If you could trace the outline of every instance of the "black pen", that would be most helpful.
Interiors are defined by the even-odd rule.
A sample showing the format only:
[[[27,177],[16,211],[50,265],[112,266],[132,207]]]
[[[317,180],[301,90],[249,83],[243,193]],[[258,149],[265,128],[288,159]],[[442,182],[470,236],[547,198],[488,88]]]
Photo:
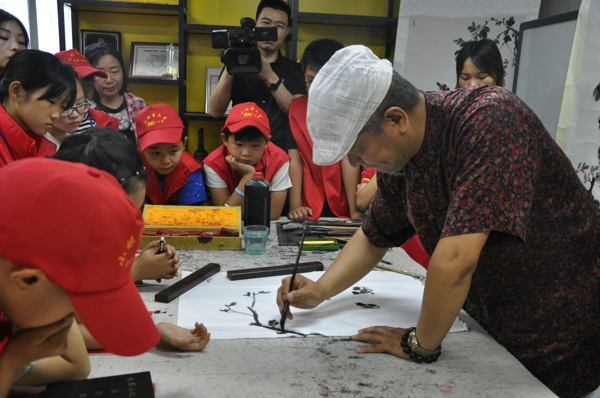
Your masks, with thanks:
[[[289,291],[293,291],[294,282],[295,278],[298,268],[299,261],[302,250],[303,245],[308,228],[308,223],[304,221],[302,228],[303,228],[296,259],[294,268],[290,282]],[[281,313],[282,317],[280,322],[281,326],[281,330],[283,331],[288,311],[289,311],[289,302],[286,300],[284,304],[284,307]]]
[[[165,252],[165,238],[163,237],[160,238],[159,246],[158,250],[156,254],[161,254]],[[161,279],[160,278],[155,280],[158,281],[156,282],[161,283]]]

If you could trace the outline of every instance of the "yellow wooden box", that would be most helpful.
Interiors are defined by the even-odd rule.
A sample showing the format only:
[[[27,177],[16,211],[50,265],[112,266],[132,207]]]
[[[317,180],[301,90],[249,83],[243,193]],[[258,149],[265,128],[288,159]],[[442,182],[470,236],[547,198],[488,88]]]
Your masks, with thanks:
[[[179,206],[157,205],[145,205],[143,214],[145,225],[142,235],[141,244],[142,248],[152,241],[164,236],[167,243],[179,249],[230,250],[242,250],[241,207],[205,206]],[[229,235],[234,235],[237,231],[237,236],[220,236],[224,230]]]

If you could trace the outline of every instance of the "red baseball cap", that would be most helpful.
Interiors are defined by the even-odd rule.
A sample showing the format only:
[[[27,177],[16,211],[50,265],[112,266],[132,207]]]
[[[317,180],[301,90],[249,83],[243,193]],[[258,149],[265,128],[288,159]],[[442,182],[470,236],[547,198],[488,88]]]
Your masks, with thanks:
[[[141,110],[136,116],[134,121],[135,123],[139,146],[141,153],[149,146],[160,143],[165,143],[174,144],[181,141],[184,125],[175,109],[166,104],[153,104]]]
[[[247,102],[238,104],[232,107],[221,131],[223,132],[227,129],[234,134],[246,127],[255,127],[260,130],[268,140],[270,137],[270,126],[269,119],[265,112],[255,102]]]
[[[88,59],[77,50],[75,49],[63,51],[54,54],[61,62],[71,64],[80,79],[84,79],[88,77],[93,75],[98,76],[103,78],[107,78],[109,76],[105,72],[95,68],[89,63]]]
[[[107,350],[119,355],[129,356],[138,355],[148,350],[158,342],[160,335],[150,316],[131,277],[131,266],[140,243],[143,221],[141,213],[112,175],[83,164],[45,158],[29,158],[13,162],[0,169],[0,255],[21,267],[38,269],[44,272],[48,279],[67,293],[77,313],[95,339]]]

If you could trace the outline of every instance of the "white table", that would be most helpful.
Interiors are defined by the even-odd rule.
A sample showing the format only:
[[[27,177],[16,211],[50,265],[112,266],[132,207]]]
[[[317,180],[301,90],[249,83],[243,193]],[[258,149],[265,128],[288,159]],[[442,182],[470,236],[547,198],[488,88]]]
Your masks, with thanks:
[[[354,351],[361,343],[346,340],[348,336],[337,338],[297,338],[214,340],[201,352],[162,352],[155,349],[139,357],[125,358],[106,354],[92,355],[92,377],[97,377],[150,370],[158,398],[235,397],[556,397],[553,393],[531,374],[463,311],[459,317],[470,326],[470,332],[450,333],[443,343],[443,352],[438,362],[431,364],[417,364],[385,354],[358,354]],[[266,255],[250,256],[241,251],[181,251],[183,269],[193,271],[211,262],[221,264],[221,271],[293,263],[297,252],[295,247],[281,247],[277,245],[277,235],[273,224]],[[160,311],[154,315],[155,322],[166,321],[176,323],[178,299],[168,304],[154,302],[154,294],[176,280],[164,281],[160,284],[151,282],[139,289],[149,310]],[[409,258],[401,248],[390,250],[385,259],[393,263],[392,267],[422,273],[426,271]],[[304,252],[300,261],[322,261],[327,268],[339,252]]]

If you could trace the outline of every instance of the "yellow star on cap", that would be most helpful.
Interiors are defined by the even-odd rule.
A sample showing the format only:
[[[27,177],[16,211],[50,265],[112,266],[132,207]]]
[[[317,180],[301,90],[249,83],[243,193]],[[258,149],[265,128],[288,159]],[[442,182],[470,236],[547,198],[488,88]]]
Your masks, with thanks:
[[[136,244],[136,240],[134,236],[132,235],[131,235],[126,245],[127,249],[130,249]]]

